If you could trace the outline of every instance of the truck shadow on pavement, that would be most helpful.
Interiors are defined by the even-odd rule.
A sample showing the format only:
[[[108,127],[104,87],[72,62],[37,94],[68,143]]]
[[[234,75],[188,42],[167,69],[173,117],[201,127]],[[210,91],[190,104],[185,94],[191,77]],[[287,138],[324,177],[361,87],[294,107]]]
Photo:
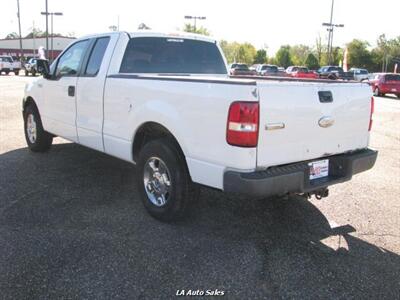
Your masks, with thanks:
[[[225,194],[206,188],[201,188],[199,200],[194,205],[187,221],[174,224],[163,224],[152,219],[145,211],[139,199],[134,184],[134,167],[127,163],[74,144],[55,144],[47,154],[30,153],[26,148],[14,150],[0,155],[0,271],[0,291],[2,299],[73,298],[119,299],[130,298],[170,299],[175,297],[177,290],[221,290],[230,299],[304,298],[397,298],[400,291],[400,258],[397,254],[371,244],[352,235],[355,229],[350,225],[332,228],[322,213],[310,202],[298,197],[257,200]]]

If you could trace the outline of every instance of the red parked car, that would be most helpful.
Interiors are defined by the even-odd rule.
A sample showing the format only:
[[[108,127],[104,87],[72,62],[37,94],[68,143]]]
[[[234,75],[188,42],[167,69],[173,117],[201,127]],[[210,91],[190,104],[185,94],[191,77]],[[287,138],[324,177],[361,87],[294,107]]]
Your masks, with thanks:
[[[399,99],[400,97],[400,74],[388,73],[378,73],[373,75],[375,76],[370,80],[370,84],[372,88],[372,90],[375,96],[382,96],[386,94],[395,94]]]
[[[300,78],[309,78],[314,79],[318,78],[318,74],[314,72],[309,70],[307,67],[297,66],[291,66],[286,69],[286,73],[290,75],[291,77]]]

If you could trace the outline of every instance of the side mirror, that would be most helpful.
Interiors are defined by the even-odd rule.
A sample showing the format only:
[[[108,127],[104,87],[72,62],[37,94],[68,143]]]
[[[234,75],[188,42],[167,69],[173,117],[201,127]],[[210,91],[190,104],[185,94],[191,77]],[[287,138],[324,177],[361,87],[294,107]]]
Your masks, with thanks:
[[[42,59],[37,59],[37,68],[38,72],[42,74],[44,78],[48,79],[52,78],[51,77],[48,60]]]

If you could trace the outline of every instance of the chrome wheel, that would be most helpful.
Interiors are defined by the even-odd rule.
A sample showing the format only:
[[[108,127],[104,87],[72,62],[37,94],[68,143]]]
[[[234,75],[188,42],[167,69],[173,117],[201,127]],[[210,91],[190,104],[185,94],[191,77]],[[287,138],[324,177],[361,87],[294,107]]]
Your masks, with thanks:
[[[27,134],[29,141],[33,144],[36,142],[37,138],[37,126],[33,114],[29,114],[27,117],[27,123],[26,128]]]
[[[156,157],[150,157],[145,164],[143,176],[144,187],[149,200],[155,205],[160,207],[165,205],[170,197],[171,185],[171,178],[169,170],[164,162],[160,158]]]

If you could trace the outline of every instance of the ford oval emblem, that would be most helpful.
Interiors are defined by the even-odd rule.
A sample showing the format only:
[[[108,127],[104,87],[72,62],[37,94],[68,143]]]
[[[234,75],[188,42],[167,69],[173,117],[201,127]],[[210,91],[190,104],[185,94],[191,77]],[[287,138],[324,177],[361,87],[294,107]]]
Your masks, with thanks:
[[[320,119],[319,119],[318,123],[320,127],[325,128],[327,128],[333,125],[334,123],[334,119],[332,117],[328,116],[325,116]]]

